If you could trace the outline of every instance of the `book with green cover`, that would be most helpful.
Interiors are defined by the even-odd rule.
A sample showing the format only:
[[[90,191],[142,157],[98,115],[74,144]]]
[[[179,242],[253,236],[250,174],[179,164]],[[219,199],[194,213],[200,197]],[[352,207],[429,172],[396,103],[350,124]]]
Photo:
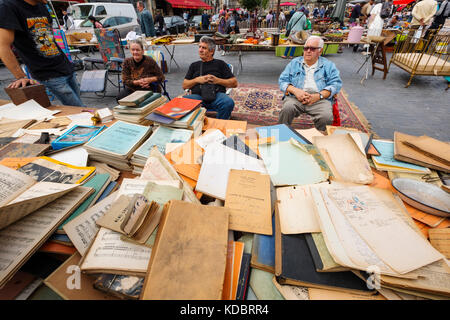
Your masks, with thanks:
[[[254,293],[256,297],[260,300],[285,300],[279,291],[273,283],[272,279],[274,276],[274,274],[269,272],[253,268],[252,267],[250,277],[250,286]]]
[[[90,206],[94,204],[105,188],[109,184],[110,176],[107,172],[103,174],[97,174],[82,186],[94,188],[94,193],[85,200],[66,220],[58,227],[57,232],[59,234],[65,234],[65,231],[63,230],[63,226],[89,208]]]
[[[125,106],[137,106],[148,98],[152,96],[153,92],[152,91],[138,90],[118,101],[119,104]]]

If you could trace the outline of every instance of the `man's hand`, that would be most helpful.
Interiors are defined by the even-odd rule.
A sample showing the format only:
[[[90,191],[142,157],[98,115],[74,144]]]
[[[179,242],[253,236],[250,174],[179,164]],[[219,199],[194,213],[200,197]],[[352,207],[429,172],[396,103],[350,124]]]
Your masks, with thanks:
[[[297,100],[303,104],[307,104],[308,103],[310,98],[310,94],[306,92],[301,89],[297,88],[291,88],[291,93],[293,93]]]
[[[310,94],[309,100],[307,104],[307,105],[311,105],[315,103],[320,100],[320,96],[319,93],[312,93],[314,94]]]
[[[208,78],[207,82],[210,83],[214,84],[218,84],[221,79],[220,79],[213,75],[206,75],[207,79]]]
[[[209,79],[210,75],[203,75],[205,76],[200,76],[195,79],[198,84],[203,84],[209,82]]]
[[[35,80],[26,78],[22,78],[17,80],[16,80],[10,84],[9,83],[8,88],[16,88],[25,87],[30,84],[31,85],[35,84],[38,82]]]

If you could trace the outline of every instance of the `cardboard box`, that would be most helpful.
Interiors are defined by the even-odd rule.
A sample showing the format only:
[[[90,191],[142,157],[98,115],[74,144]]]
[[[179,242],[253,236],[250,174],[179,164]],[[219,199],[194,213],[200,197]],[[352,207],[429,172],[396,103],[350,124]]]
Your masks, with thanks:
[[[5,88],[5,91],[9,96],[14,104],[18,105],[31,99],[33,99],[37,102],[43,107],[49,107],[51,104],[45,89],[45,86],[41,84],[37,84],[31,85],[25,87],[17,88]]]

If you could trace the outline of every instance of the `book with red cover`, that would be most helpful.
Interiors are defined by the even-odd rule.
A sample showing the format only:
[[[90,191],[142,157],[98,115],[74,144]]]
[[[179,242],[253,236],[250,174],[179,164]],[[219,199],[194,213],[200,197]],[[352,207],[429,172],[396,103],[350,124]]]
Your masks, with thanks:
[[[166,117],[176,120],[178,120],[190,112],[199,107],[202,101],[200,100],[191,99],[179,97],[173,99],[165,104],[155,109],[153,112]]]

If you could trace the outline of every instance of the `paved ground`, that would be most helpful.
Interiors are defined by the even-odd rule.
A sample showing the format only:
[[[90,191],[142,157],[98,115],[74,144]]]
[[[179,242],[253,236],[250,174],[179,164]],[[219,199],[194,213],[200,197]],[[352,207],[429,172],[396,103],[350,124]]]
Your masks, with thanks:
[[[415,77],[410,88],[404,88],[409,78],[408,74],[394,65],[392,65],[386,80],[382,80],[382,72],[377,70],[373,78],[369,72],[369,78],[360,84],[365,71],[365,66],[359,74],[355,73],[364,61],[365,57],[359,53],[353,53],[351,48],[344,48],[344,53],[330,55],[326,57],[335,62],[341,73],[345,90],[349,96],[349,100],[357,105],[372,125],[373,130],[382,138],[392,139],[394,131],[398,131],[414,135],[420,135],[425,134],[444,141],[450,141],[450,91],[445,91],[448,82],[442,77]],[[275,56],[274,52],[246,52],[243,56],[244,70],[237,76],[239,83],[254,83],[277,84],[279,75],[289,61]],[[198,59],[197,45],[187,45],[176,48],[175,57],[179,67],[172,63],[170,72],[165,76],[168,80],[168,92],[173,97],[182,93],[181,84],[191,62]],[[106,97],[102,99],[94,98],[90,95],[84,94],[81,99],[90,107],[112,107],[117,104],[113,97]],[[238,55],[234,52],[222,56],[217,52],[215,57],[220,58],[233,65],[236,73],[238,69]],[[6,67],[0,67],[0,88],[4,87],[13,79]],[[108,90],[108,96],[117,94],[117,89],[109,85]],[[4,90],[0,90],[0,99],[9,99]],[[82,72],[78,71],[78,77],[80,80]],[[168,55],[166,51],[162,49],[167,59]]]

